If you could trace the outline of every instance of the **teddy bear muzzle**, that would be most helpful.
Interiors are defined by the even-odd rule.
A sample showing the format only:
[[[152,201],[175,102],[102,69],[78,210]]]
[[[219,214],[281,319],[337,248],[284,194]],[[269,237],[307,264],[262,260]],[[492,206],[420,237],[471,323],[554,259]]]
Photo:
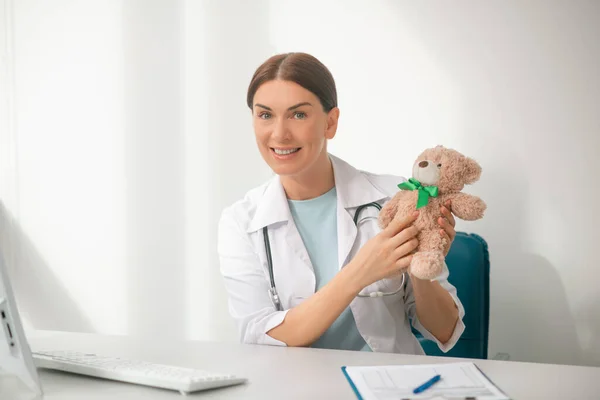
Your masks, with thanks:
[[[433,185],[437,184],[440,178],[441,174],[441,165],[433,161],[429,160],[423,160],[414,164],[413,171],[413,177],[424,185]]]

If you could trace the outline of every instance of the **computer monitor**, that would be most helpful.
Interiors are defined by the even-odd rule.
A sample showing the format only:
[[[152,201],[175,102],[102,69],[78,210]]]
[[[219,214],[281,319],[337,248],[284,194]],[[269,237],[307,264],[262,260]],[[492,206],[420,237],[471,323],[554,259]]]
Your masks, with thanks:
[[[25,386],[24,389],[28,389],[37,395],[43,395],[42,389],[39,379],[36,367],[33,360],[29,344],[26,338],[11,285],[5,260],[0,248],[0,323],[2,326],[0,328],[0,379],[5,380],[8,378],[14,379],[15,377],[20,383],[19,387]]]

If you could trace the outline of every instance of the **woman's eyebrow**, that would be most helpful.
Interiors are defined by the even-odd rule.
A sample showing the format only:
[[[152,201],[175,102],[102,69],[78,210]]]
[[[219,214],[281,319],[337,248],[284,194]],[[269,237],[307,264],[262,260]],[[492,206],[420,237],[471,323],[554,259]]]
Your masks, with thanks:
[[[288,108],[288,112],[290,110],[292,110],[305,105],[312,106],[312,104],[308,102],[302,102]],[[270,111],[272,111],[273,110],[269,107],[265,105],[258,103],[255,104],[256,107],[260,107]]]
[[[288,108],[288,110],[292,110],[301,106],[307,105],[312,106],[312,104],[308,102],[302,102]]]

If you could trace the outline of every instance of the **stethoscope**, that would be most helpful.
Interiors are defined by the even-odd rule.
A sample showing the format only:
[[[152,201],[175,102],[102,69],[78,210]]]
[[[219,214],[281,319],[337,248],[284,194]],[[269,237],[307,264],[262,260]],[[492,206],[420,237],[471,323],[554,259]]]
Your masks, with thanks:
[[[277,311],[282,311],[283,309],[281,303],[275,284],[274,278],[272,258],[269,238],[268,235],[268,226],[263,227],[263,232],[268,268],[270,279],[270,288],[268,292]],[[393,292],[384,292],[378,291],[365,294],[359,293],[357,297],[368,298],[374,298],[394,295],[400,292],[404,288],[405,280],[405,273],[402,273],[402,282],[399,288]],[[374,202],[365,204],[358,207],[353,220],[358,229],[358,218],[361,211],[368,207],[374,207],[380,212],[382,208],[380,204]],[[377,218],[375,217],[366,217],[361,221],[371,218]]]

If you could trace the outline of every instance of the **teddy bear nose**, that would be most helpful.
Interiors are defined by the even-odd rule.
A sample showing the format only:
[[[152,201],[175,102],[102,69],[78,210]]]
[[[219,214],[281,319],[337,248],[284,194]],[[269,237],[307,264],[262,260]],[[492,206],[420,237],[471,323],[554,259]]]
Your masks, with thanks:
[[[424,168],[428,166],[428,161],[421,161],[418,165],[419,167]]]

